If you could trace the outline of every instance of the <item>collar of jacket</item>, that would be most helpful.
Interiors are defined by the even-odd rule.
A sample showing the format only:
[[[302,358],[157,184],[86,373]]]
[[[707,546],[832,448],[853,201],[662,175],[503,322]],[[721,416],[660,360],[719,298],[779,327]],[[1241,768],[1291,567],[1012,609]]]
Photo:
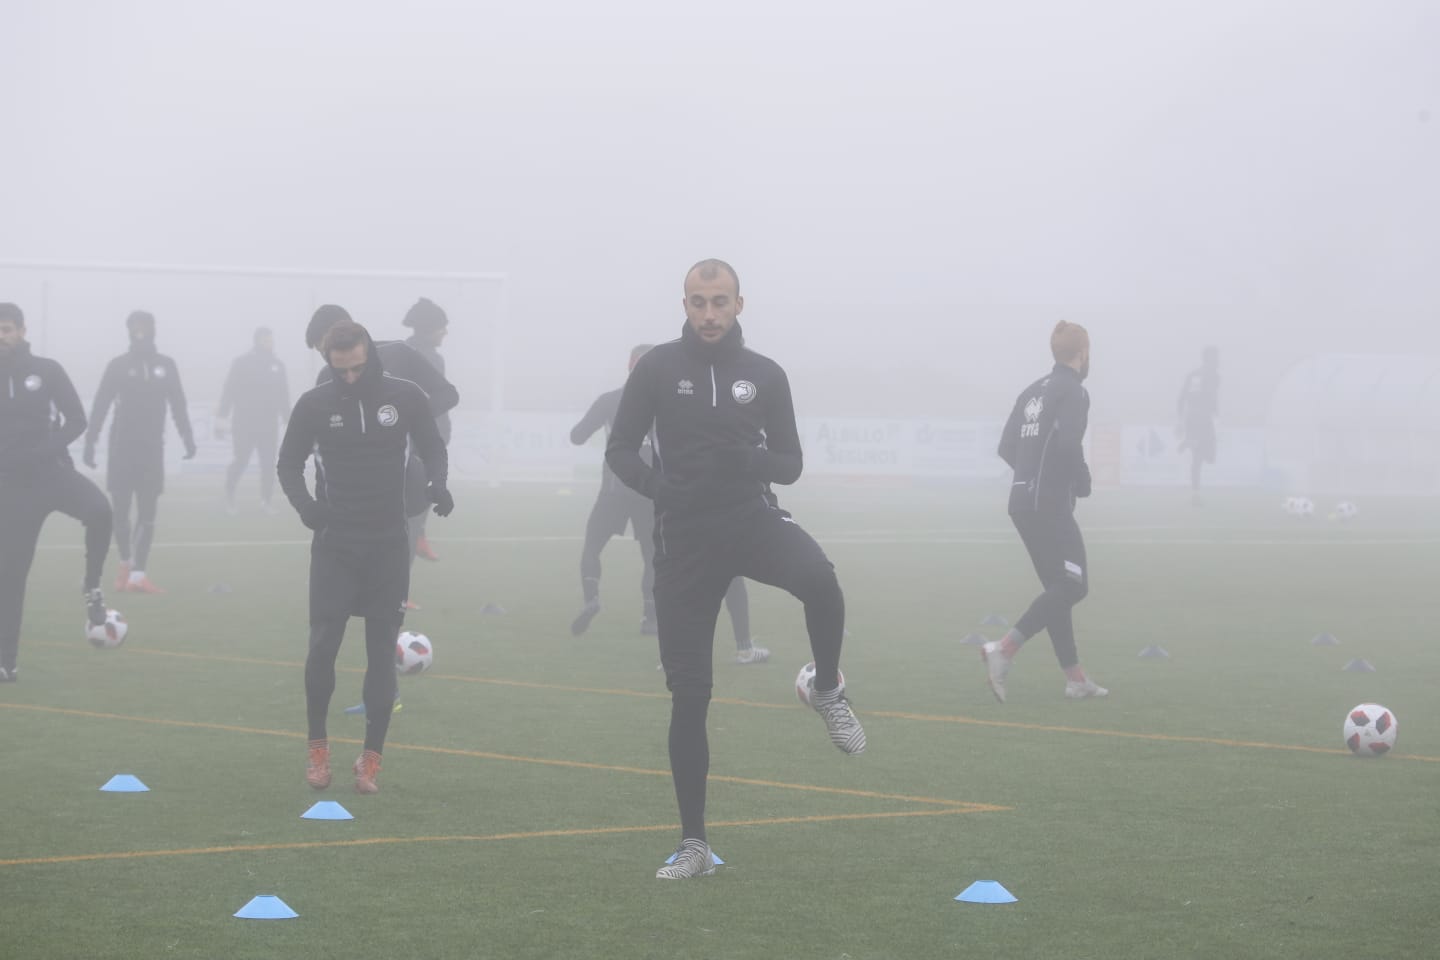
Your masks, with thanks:
[[[687,320],[682,327],[681,341],[687,353],[703,362],[712,363],[719,359],[733,357],[743,349],[744,343],[743,332],[737,319],[728,332],[718,341],[712,344],[704,341],[694,331]]]
[[[21,339],[7,354],[0,356],[0,366],[11,367],[21,364],[28,360],[31,355],[30,343]]]
[[[1069,365],[1057,362],[1052,372],[1052,376],[1059,376],[1068,377],[1078,383],[1082,381],[1079,372]]]

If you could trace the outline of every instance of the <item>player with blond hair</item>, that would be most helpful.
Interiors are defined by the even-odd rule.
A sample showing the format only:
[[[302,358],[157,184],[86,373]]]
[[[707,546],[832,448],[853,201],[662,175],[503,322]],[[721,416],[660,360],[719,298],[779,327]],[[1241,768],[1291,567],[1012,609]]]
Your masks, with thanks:
[[[998,453],[1015,470],[1009,501],[1009,513],[1045,589],[1001,640],[988,642],[981,649],[990,687],[1000,703],[1006,700],[1005,679],[1016,655],[1028,639],[1046,629],[1066,680],[1065,696],[1074,699],[1107,696],[1108,690],[1091,680],[1079,664],[1071,611],[1088,593],[1088,574],[1084,541],[1074,515],[1076,499],[1091,495],[1091,477],[1081,444],[1088,424],[1089,396],[1082,383],[1089,373],[1090,344],[1088,332],[1081,325],[1060,321],[1051,334],[1051,350],[1055,363],[1052,371],[1022,390],[1004,428]]]

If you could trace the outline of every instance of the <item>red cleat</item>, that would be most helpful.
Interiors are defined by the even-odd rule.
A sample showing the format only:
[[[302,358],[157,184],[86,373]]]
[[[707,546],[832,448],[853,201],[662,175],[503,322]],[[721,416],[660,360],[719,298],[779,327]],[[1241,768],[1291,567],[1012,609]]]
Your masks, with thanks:
[[[127,592],[141,593],[145,594],[156,595],[164,594],[166,591],[151,582],[148,577],[143,577],[137,581],[129,581],[126,588]]]
[[[122,561],[119,566],[116,579],[114,586],[114,592],[126,592],[129,588],[129,583],[130,565]]]
[[[415,549],[415,555],[423,559],[434,563],[440,559],[428,543],[428,538],[423,535],[417,538]]]
[[[358,794],[372,794],[380,792],[376,780],[381,767],[381,755],[371,750],[365,750],[354,764],[355,782],[355,789]]]
[[[419,605],[408,599],[407,599],[403,606],[406,611],[417,611],[421,609]]]
[[[305,778],[308,785],[317,790],[323,790],[331,784],[331,775],[328,745],[322,742],[312,742],[309,747],[306,774]]]

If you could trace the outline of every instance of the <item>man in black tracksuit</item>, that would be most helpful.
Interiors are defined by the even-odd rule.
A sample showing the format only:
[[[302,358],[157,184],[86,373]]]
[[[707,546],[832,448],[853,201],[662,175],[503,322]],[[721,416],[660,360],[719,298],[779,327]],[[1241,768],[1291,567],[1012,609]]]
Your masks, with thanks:
[[[846,754],[859,754],[866,738],[839,682],[839,662],[844,626],[844,600],[832,565],[816,542],[777,505],[769,484],[792,484],[801,474],[802,458],[788,380],[779,364],[745,348],[737,316],[744,307],[735,270],[721,260],[705,260],[691,268],[684,281],[686,321],[679,339],[654,348],[639,359],[625,386],[607,445],[606,462],[622,482],[655,501],[655,597],[661,659],[672,698],[668,751],[682,824],[682,843],[673,861],[657,870],[657,879],[679,879],[709,875],[716,868],[706,840],[704,808],[709,759],[706,718],[711,695],[714,628],[723,596],[734,578],[742,576],[785,589],[803,602],[816,671],[810,701],[824,719],[832,742]],[[639,450],[654,429],[654,465],[646,465]]]
[[[84,465],[95,468],[95,446],[112,402],[117,407],[109,435],[105,486],[112,498],[115,539],[121,562],[115,590],[145,593],[163,593],[147,576],[148,556],[154,536],[158,499],[164,488],[164,436],[167,405],[184,445],[186,460],[195,457],[196,449],[177,366],[171,358],[158,353],[155,344],[155,319],[149,312],[135,311],[126,320],[131,345],[129,351],[109,362],[94,399],[83,454]],[[136,517],[132,540],[130,503],[136,503]]]
[[[438,515],[447,516],[455,505],[447,489],[447,454],[425,394],[415,384],[386,374],[369,334],[340,307],[325,304],[316,313],[328,321],[321,346],[335,377],[302,395],[290,415],[276,467],[281,488],[313,535],[310,574],[310,640],[305,672],[309,741],[308,784],[319,790],[330,785],[326,716],[335,685],[335,662],[350,615],[365,619],[367,663],[362,695],[367,709],[364,751],[354,765],[356,792],[374,793],[396,688],[394,654],[408,590],[409,566],[404,504],[404,480],[407,451],[412,444],[421,454],[429,472],[429,496]],[[304,480],[304,464],[313,452],[317,464],[316,493],[312,498]]]
[[[1109,691],[1089,679],[1079,664],[1071,611],[1088,593],[1088,573],[1084,541],[1074,516],[1075,500],[1091,494],[1091,477],[1081,446],[1088,423],[1089,397],[1082,384],[1089,370],[1089,339],[1084,327],[1061,321],[1051,335],[1054,370],[1022,391],[1004,428],[998,453],[1014,471],[1008,510],[1045,590],[1000,641],[987,642],[981,650],[991,688],[999,702],[1006,702],[1005,680],[1012,662],[1022,645],[1041,630],[1048,631],[1059,664],[1066,676],[1065,696],[1074,699],[1105,696]]]
[[[270,512],[275,476],[269,465],[275,461],[280,426],[289,412],[288,384],[285,367],[275,354],[272,331],[262,327],[255,331],[253,349],[234,360],[225,381],[216,415],[219,420],[233,419],[230,423],[234,457],[226,473],[226,494],[228,510],[232,514],[236,513],[235,493],[240,478],[246,469],[253,452],[259,457],[261,501],[266,511]]]
[[[439,350],[448,332],[448,317],[443,309],[429,299],[421,297],[407,312],[401,323],[415,332],[403,342],[424,358],[444,379],[447,364]],[[431,561],[438,560],[425,534],[428,505],[425,496],[425,468],[413,452],[407,468],[407,512],[412,558],[419,556]],[[437,415],[437,427],[448,448],[453,433],[449,410]]]
[[[1203,349],[1201,366],[1186,376],[1177,405],[1177,411],[1180,419],[1181,451],[1189,450],[1191,454],[1191,477],[1192,503],[1201,505],[1200,491],[1201,473],[1204,465],[1215,463],[1217,444],[1215,419],[1217,414],[1219,381],[1217,348],[1212,346]]]
[[[583,606],[571,626],[572,635],[582,635],[600,610],[599,589],[602,570],[601,552],[611,537],[623,534],[628,523],[641,549],[643,567],[641,586],[643,609],[640,632],[643,636],[657,634],[653,593],[654,575],[654,505],[646,498],[624,486],[606,464],[602,469],[601,488],[588,518],[580,564]],[[748,593],[743,578],[736,577],[725,594],[725,604],[731,619],[737,650],[736,662],[743,664],[762,663],[769,659],[769,650],[753,645],[749,624]],[[570,438],[573,444],[582,445],[603,426],[609,435],[623,390],[617,389],[600,395],[571,431]],[[647,344],[633,347],[628,365],[631,371],[640,358],[653,347]],[[642,446],[641,458],[648,465],[653,462],[651,439],[647,434]]]
[[[411,381],[422,389],[434,418],[446,417],[448,430],[448,414],[459,402],[458,390],[444,377],[442,365],[437,367],[408,343],[403,341],[385,340],[375,342],[375,349],[384,372],[393,377]],[[317,311],[306,328],[306,347],[319,350],[323,339],[332,321],[321,311]],[[428,505],[425,499],[425,488],[422,483],[418,488],[407,482],[406,493],[406,510],[408,517],[424,512]],[[333,379],[328,360],[317,376],[317,385]],[[418,609],[406,599],[408,609]],[[414,545],[412,541],[411,552],[413,557]]]
[[[112,532],[111,508],[102,491],[75,470],[66,447],[84,433],[86,421],[82,403],[64,370],[56,361],[34,356],[24,338],[25,326],[22,310],[13,303],[0,303],[0,683],[18,680],[17,657],[26,583],[43,523],[51,512],[59,510],[84,524],[86,553],[83,585],[88,622],[97,627],[105,622],[106,611],[99,583]]]

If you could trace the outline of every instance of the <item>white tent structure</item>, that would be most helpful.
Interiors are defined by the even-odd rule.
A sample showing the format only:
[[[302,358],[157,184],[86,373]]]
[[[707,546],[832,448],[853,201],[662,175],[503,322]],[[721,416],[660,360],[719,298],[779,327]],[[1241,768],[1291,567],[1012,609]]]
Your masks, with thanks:
[[[1268,479],[1288,493],[1340,495],[1440,493],[1440,420],[1434,413],[1440,406],[1440,357],[1379,354],[1330,354],[1311,357],[1292,368],[1275,388],[1266,421],[1265,464]]]

